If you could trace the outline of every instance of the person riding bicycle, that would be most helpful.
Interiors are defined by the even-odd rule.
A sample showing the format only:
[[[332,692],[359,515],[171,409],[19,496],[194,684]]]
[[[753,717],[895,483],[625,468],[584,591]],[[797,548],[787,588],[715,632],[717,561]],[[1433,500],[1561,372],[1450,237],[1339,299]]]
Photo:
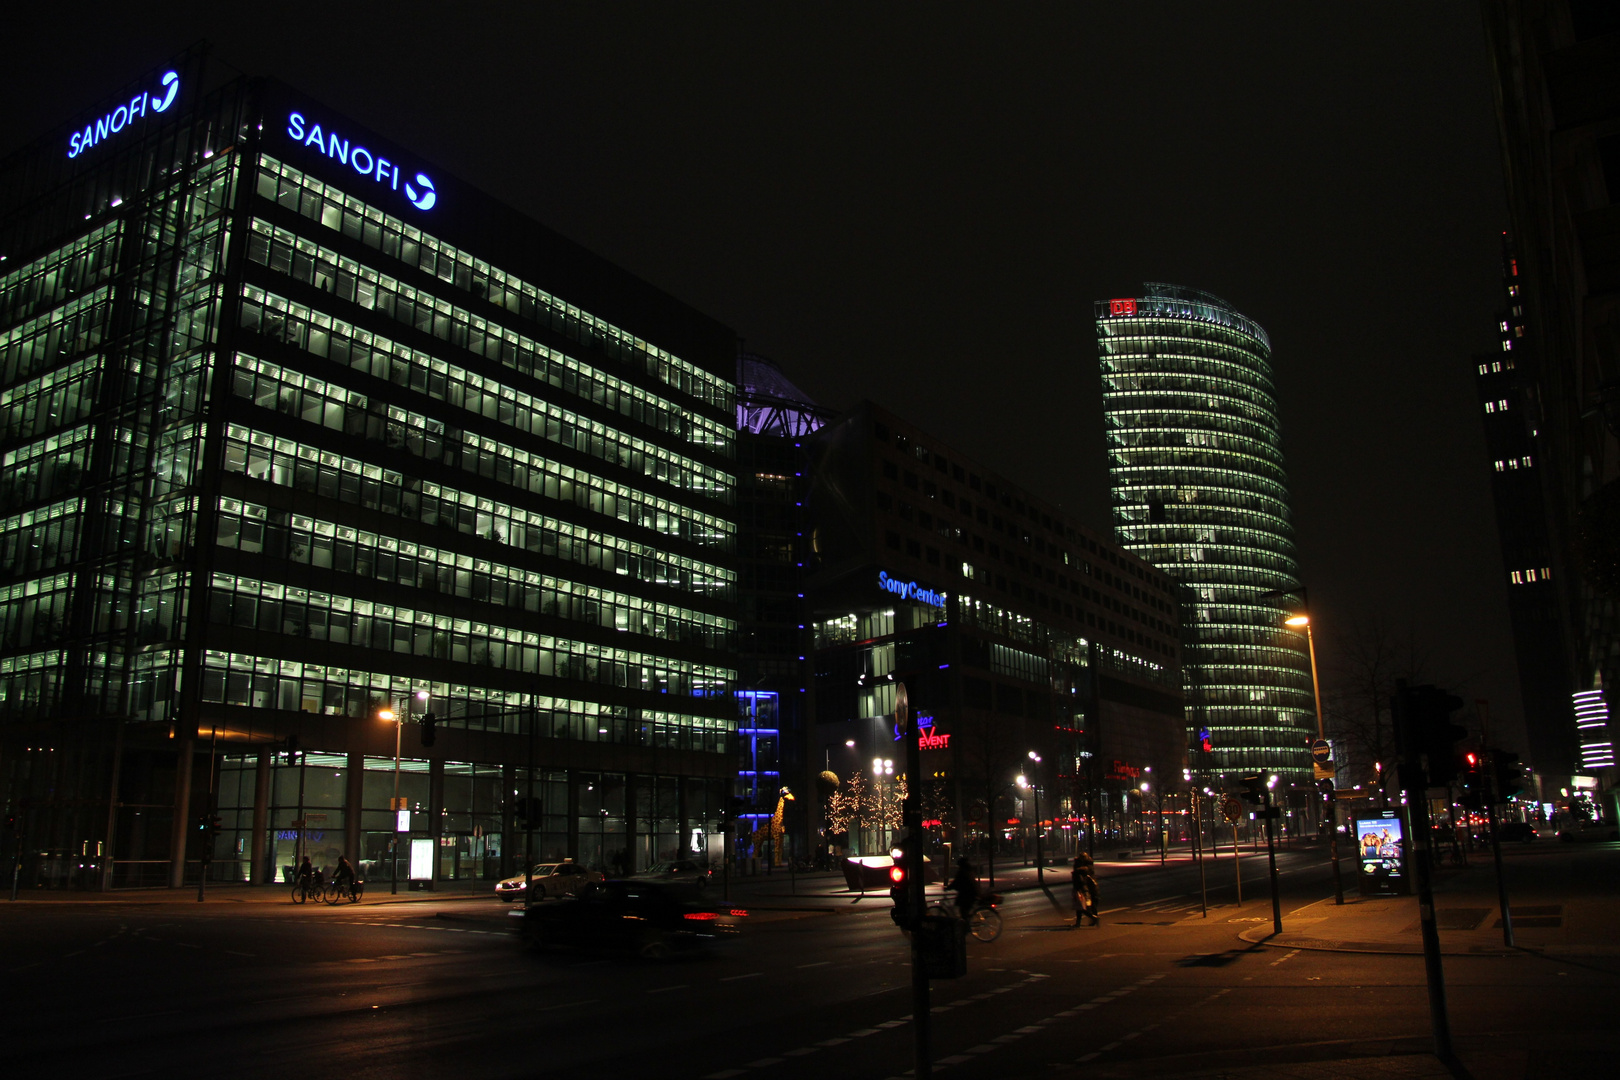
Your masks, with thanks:
[[[955,901],[959,915],[963,920],[967,920],[971,914],[979,895],[978,884],[971,861],[964,856],[958,860],[958,867],[956,875],[946,887],[955,892]]]
[[[332,882],[340,890],[352,890],[356,880],[356,875],[353,867],[344,855],[340,855],[338,862],[333,874]]]
[[[296,871],[295,883],[307,890],[311,889],[314,879],[314,870],[310,857],[306,855]]]

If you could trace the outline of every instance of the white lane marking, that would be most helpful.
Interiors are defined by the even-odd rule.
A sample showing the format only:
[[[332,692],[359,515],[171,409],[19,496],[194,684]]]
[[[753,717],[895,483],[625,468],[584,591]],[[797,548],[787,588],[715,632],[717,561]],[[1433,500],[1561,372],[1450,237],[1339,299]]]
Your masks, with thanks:
[[[767,1057],[746,1064],[743,1068],[763,1068],[768,1066],[782,1063],[784,1059],[780,1057]]]
[[[735,981],[757,977],[761,977],[764,972],[753,972],[734,976],[726,977],[719,980],[724,982],[731,981]]]
[[[646,991],[647,994],[659,994],[689,988],[690,983],[677,985],[654,989]]]
[[[823,961],[821,962],[817,962],[797,965],[798,969],[805,969],[831,965],[831,961]]]

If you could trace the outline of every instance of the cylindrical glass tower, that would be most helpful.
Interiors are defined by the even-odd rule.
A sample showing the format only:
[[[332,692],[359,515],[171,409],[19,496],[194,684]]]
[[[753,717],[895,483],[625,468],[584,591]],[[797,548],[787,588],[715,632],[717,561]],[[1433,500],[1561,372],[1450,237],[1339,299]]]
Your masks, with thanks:
[[[1185,583],[1183,602],[1183,667],[1192,762],[1202,770],[1234,777],[1259,771],[1294,780],[1310,777],[1307,741],[1316,736],[1310,671],[1304,634],[1283,627],[1282,620],[1301,606],[1299,595],[1261,595],[1300,588],[1267,333],[1220,298],[1197,289],[1147,282],[1144,297],[1097,302],[1096,316],[1116,532],[1125,548]],[[1204,731],[1212,749],[1202,752]]]

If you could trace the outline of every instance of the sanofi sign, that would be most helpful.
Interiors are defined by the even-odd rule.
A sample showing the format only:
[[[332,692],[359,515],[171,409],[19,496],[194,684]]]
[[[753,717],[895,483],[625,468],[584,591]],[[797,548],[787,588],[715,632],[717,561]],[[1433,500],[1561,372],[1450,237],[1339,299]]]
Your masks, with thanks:
[[[341,136],[336,130],[326,129],[298,111],[288,113],[287,135],[305,148],[317,152],[394,191],[403,190],[404,197],[419,210],[427,211],[433,208],[437,200],[435,185],[427,175],[419,172],[402,184],[399,167],[368,148]]]
[[[133,124],[135,120],[167,111],[175,102],[181,83],[179,74],[171,69],[160,77],[157,89],[141,92],[71,135],[68,142],[67,157],[75,158]]]
[[[915,601],[937,607],[944,607],[946,603],[945,594],[923,588],[915,582],[902,582],[889,576],[885,571],[880,571],[878,578],[879,588],[895,594],[903,599]]]

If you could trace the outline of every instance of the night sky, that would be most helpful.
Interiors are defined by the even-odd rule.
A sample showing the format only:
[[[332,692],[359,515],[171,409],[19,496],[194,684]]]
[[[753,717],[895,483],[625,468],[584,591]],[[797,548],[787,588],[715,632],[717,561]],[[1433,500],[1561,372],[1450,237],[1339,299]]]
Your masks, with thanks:
[[[200,38],[245,73],[276,75],[731,326],[819,402],[839,408],[869,396],[1101,530],[1110,526],[1092,301],[1139,294],[1144,279],[1192,285],[1222,296],[1271,332],[1301,561],[1328,670],[1349,627],[1379,619],[1429,649],[1432,676],[1470,698],[1490,698],[1494,722],[1517,725],[1520,710],[1471,356],[1496,348],[1500,232],[1506,220],[1486,53],[1477,5],[1456,0],[1436,5],[952,4],[55,4],[8,23],[1,45],[0,154],[17,148]]]

